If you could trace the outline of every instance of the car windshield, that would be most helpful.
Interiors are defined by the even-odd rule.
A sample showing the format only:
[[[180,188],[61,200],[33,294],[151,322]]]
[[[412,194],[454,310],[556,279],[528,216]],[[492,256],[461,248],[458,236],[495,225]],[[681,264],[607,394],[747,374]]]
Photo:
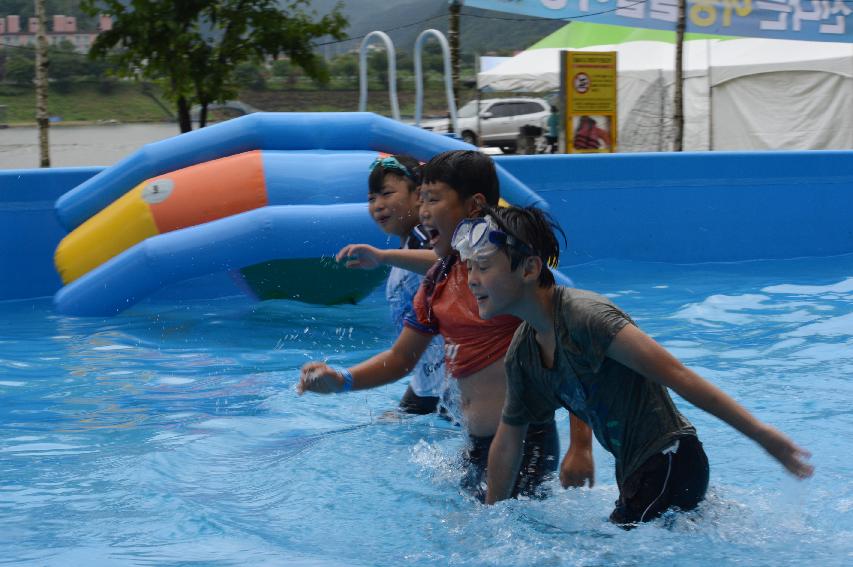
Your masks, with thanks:
[[[460,108],[457,114],[458,118],[469,118],[477,116],[477,101],[470,101]]]

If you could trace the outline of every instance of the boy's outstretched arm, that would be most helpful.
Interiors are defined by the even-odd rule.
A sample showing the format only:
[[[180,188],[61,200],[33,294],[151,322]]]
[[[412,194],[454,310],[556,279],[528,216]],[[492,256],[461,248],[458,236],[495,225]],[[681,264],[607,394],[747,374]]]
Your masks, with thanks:
[[[590,488],[594,486],[594,462],[592,454],[592,430],[587,424],[570,412],[570,445],[560,467],[560,482],[564,488],[584,486],[587,480]]]
[[[758,420],[727,394],[686,367],[658,343],[634,326],[628,324],[614,337],[606,355],[631,368],[642,375],[672,389],[691,403],[724,421],[759,444],[793,474],[800,478],[806,478],[813,474],[814,467],[805,461],[811,455],[774,428]]]
[[[346,260],[345,267],[369,270],[375,269],[381,265],[388,265],[393,266],[423,275],[428,271],[438,258],[432,250],[384,249],[379,249],[366,244],[350,244],[340,249],[335,258],[339,262]]]
[[[353,379],[352,390],[373,388],[396,381],[410,372],[430,343],[433,337],[404,327],[397,339],[390,349],[354,366],[350,369]],[[302,367],[300,380],[296,388],[299,395],[307,391],[318,393],[327,393],[340,392],[344,385],[344,379],[340,372],[322,362],[309,362]]]
[[[501,421],[489,450],[487,469],[487,491],[485,503],[492,504],[510,497],[518,473],[522,458],[524,443],[527,431],[527,425],[519,426],[512,426]]]

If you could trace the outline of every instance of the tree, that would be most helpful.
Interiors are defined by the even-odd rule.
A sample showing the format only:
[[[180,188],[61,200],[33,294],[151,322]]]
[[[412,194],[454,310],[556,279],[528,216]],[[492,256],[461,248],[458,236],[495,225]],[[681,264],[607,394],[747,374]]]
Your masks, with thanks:
[[[19,53],[15,53],[7,59],[6,68],[6,79],[14,84],[22,86],[32,86],[35,78],[35,68],[34,57],[31,52],[23,52]]]
[[[46,13],[44,0],[35,0],[34,4],[37,18],[37,44],[35,60],[36,115],[39,133],[40,167],[50,167],[49,146],[49,138],[48,133],[49,127],[48,102],[48,69],[49,65],[48,44],[46,29]]]
[[[181,132],[191,131],[190,109],[193,103],[201,105],[200,126],[205,126],[208,105],[235,97],[241,85],[235,72],[242,63],[261,64],[265,59],[284,54],[313,78],[325,81],[329,75],[312,50],[311,41],[326,35],[341,40],[347,23],[338,6],[320,19],[303,11],[309,4],[308,0],[291,0],[282,7],[274,0],[95,0],[83,0],[88,13],[111,13],[114,19],[113,29],[100,34],[90,50],[90,57],[103,58],[115,51],[120,75],[162,81],[166,97],[176,104]]]
[[[73,44],[64,40],[59,45],[48,48],[48,54],[50,61],[50,75],[51,81],[55,88],[60,92],[68,92],[71,90],[73,81],[87,75],[87,67],[86,62],[79,54],[75,52]]]
[[[235,78],[239,84],[254,90],[262,90],[266,88],[266,80],[263,73],[259,67],[251,63],[245,62],[237,66],[235,70]]]
[[[348,85],[356,85],[358,80],[358,57],[356,53],[349,52],[338,56],[333,59],[330,65],[330,71],[333,76],[342,82]]]
[[[272,63],[272,72],[273,76],[286,80],[287,85],[291,88],[295,88],[299,81],[304,75],[304,73],[301,68],[293,64],[285,58],[281,58]]]

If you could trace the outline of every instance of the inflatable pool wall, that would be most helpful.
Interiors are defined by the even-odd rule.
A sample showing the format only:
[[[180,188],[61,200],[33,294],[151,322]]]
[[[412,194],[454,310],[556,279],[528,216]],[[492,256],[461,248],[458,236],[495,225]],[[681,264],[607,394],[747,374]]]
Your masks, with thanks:
[[[549,204],[552,213],[568,234],[568,244],[561,257],[561,267],[570,273],[574,265],[608,258],[644,262],[701,263],[830,256],[853,253],[853,226],[848,219],[853,208],[853,151],[806,151],[800,152],[726,152],[528,156],[495,156],[504,172],[521,181]],[[0,171],[0,300],[38,298],[52,295],[63,285],[53,265],[53,252],[67,231],[58,220],[54,205],[71,197],[112,170],[92,167]],[[188,246],[190,262],[183,273],[162,272],[160,281],[146,282],[142,291],[163,286],[154,294],[171,299],[217,297],[237,292],[231,268],[241,263],[242,250],[228,252],[246,226],[236,227],[236,221],[271,208],[267,206],[216,221],[227,223],[221,244],[211,243],[195,252]],[[328,249],[304,252],[315,243],[285,235],[273,237],[301,255],[284,261],[297,262],[334,253],[337,234],[347,241],[372,241],[385,246],[388,242],[368,218],[361,193],[350,206],[361,209],[345,229],[334,222],[328,208],[320,208],[317,224],[325,228]],[[179,280],[205,270],[191,265],[208,248],[219,254],[220,271],[190,279]],[[175,238],[185,231],[202,231],[211,222],[146,239],[149,244],[165,238],[159,248],[179,251],[184,243]],[[92,212],[91,216],[140,183],[159,174],[148,172],[127,183],[125,188]],[[257,265],[275,261],[260,259],[267,254],[258,254]],[[233,121],[206,129],[233,127]],[[114,289],[113,281],[106,280],[100,284]],[[248,250],[260,247],[247,239]],[[295,191],[303,199],[312,192]],[[120,260],[123,253],[104,264]],[[263,220],[271,227],[276,219]],[[193,165],[183,164],[168,171]],[[317,205],[303,202],[300,207]],[[226,256],[233,253],[233,264]]]

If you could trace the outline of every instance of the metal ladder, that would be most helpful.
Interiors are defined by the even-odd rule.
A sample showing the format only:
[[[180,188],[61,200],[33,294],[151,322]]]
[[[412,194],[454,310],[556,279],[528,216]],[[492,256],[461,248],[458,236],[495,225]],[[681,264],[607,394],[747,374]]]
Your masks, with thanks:
[[[427,29],[421,33],[415,41],[414,50],[415,83],[416,89],[415,126],[419,126],[422,117],[423,103],[423,85],[422,50],[425,40],[431,35],[437,39],[442,49],[445,89],[453,132],[458,132],[457,110],[454,96],[451,76],[450,53],[449,45],[446,38],[440,31],[433,29]],[[393,43],[389,36],[384,32],[376,30],[366,35],[362,41],[359,50],[359,112],[365,112],[367,107],[367,48],[370,41],[375,37],[381,39],[386,48],[388,61],[388,71],[389,93],[392,115],[395,120],[400,121],[400,116],[396,85],[396,54]]]

